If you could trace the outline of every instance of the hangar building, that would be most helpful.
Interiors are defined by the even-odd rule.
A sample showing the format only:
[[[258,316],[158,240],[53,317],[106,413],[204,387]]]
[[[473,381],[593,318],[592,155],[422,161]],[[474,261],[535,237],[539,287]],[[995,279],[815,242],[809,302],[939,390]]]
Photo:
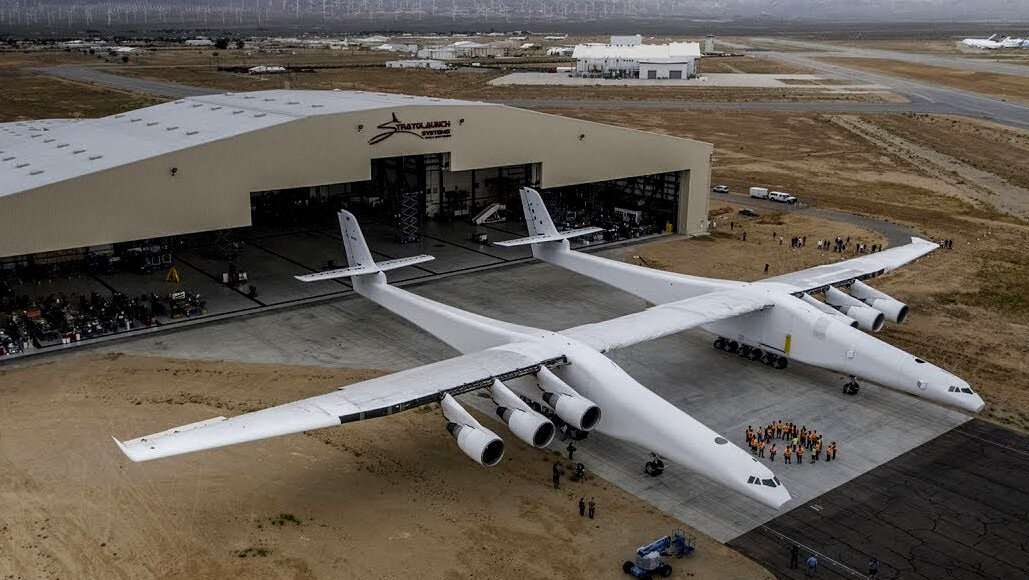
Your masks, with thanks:
[[[365,92],[275,90],[190,97],[100,119],[31,121],[0,124],[0,263],[10,266],[31,256],[102,251],[120,243],[249,226],[264,201],[280,196],[374,206],[402,194],[419,219],[465,219],[490,203],[517,200],[517,188],[523,184],[641,212],[654,222],[688,234],[706,229],[711,144],[578,120],[495,104]]]

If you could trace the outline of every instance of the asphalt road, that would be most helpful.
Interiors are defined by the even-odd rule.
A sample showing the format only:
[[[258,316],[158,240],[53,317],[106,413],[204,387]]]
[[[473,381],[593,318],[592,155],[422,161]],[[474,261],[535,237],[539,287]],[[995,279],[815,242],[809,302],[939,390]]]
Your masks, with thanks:
[[[43,67],[35,69],[46,74],[68,79],[95,83],[108,86],[112,88],[175,98],[221,93],[225,91],[202,88],[167,82],[144,79],[108,73],[91,67],[72,65],[57,65],[59,66]]]
[[[788,569],[790,545],[801,545],[801,565],[813,552],[819,561],[818,578],[864,578],[870,556],[879,559],[881,579],[935,579],[1029,578],[1029,437],[974,419],[730,541],[729,545],[749,555],[783,578],[802,578],[802,571]]]

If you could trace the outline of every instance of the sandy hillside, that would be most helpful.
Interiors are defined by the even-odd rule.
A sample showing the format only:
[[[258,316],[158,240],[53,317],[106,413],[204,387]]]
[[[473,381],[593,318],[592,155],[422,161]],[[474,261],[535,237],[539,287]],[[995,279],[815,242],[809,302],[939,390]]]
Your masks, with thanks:
[[[126,438],[222,414],[230,415],[328,391],[333,387],[377,375],[374,371],[195,361],[113,355],[81,357],[0,372],[0,578],[209,578],[220,577],[333,578],[488,578],[623,578],[619,565],[638,547],[682,524],[604,481],[564,482],[562,491],[551,489],[550,472],[555,453],[532,450],[508,435],[505,462],[489,470],[468,460],[453,444],[436,409],[426,408],[368,422],[141,464],[123,458],[109,438],[112,433]],[[679,577],[718,578],[772,578],[764,569],[715,541],[700,536],[696,556],[676,563]],[[581,495],[597,497],[598,520],[579,519],[575,505]]]

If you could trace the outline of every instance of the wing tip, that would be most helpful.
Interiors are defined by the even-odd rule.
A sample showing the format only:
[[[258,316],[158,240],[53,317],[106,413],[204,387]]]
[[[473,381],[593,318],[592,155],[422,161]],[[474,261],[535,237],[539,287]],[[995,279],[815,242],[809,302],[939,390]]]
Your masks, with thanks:
[[[119,449],[126,457],[134,462],[138,462],[142,460],[138,455],[133,453],[127,448],[125,444],[112,435],[112,440],[115,442]]]

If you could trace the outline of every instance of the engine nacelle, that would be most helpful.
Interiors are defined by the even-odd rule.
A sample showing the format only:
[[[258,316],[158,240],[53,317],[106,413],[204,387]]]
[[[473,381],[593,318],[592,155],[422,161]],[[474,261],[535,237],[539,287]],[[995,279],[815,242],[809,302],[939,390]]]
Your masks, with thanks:
[[[858,321],[842,313],[822,302],[805,293],[801,295],[801,299],[827,315],[830,316],[838,321],[855,328],[859,326]]]
[[[892,322],[903,323],[907,318],[909,311],[908,306],[886,294],[859,281],[855,281],[851,287],[850,292],[851,296],[863,302],[869,306],[884,313],[885,317]]]
[[[446,428],[451,435],[456,439],[458,446],[464,453],[475,461],[485,466],[493,466],[500,462],[504,453],[504,443],[497,435],[480,424],[447,393],[440,402],[444,416],[448,421]]]
[[[595,403],[577,393],[572,388],[546,368],[542,367],[537,374],[539,386],[543,393],[542,397],[544,401],[560,418],[574,427],[583,431],[589,431],[595,428],[601,417],[601,410]]]
[[[498,407],[496,411],[498,416],[506,423],[511,431],[520,439],[537,448],[545,448],[553,441],[556,430],[554,424],[545,417],[532,410],[526,411],[505,407]]]
[[[554,424],[548,419],[531,408],[499,380],[495,380],[491,392],[493,400],[498,406],[495,412],[518,438],[535,447],[540,448],[546,447],[552,442],[556,432]]]
[[[860,328],[876,332],[882,329],[885,321],[884,313],[867,305],[835,288],[831,287],[826,292],[826,302],[845,315],[857,321]]]

